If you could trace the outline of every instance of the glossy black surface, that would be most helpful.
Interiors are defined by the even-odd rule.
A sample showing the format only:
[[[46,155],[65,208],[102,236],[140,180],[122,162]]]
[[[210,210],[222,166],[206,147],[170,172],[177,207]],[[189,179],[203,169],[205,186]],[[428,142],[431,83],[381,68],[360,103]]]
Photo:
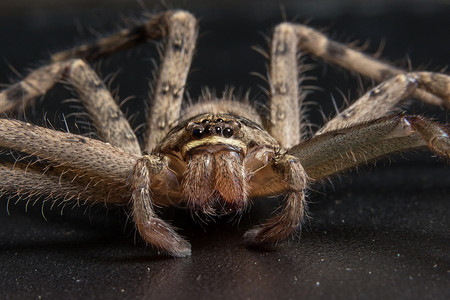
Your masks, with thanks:
[[[9,205],[9,217],[7,213],[7,197],[0,198],[0,298],[5,299],[163,299],[167,298],[288,299],[318,298],[323,299],[445,299],[450,297],[450,168],[426,152],[406,156],[406,160],[396,156],[393,163],[385,162],[334,180],[334,185],[313,186],[309,200],[311,218],[306,224],[300,238],[273,251],[266,251],[248,248],[241,239],[244,231],[268,216],[273,207],[258,201],[248,215],[244,215],[240,221],[223,219],[205,225],[191,221],[188,212],[171,210],[164,211],[164,218],[173,222],[192,243],[192,256],[185,259],[164,258],[142,244],[126,220],[126,214],[120,209],[107,210],[102,207],[65,207],[61,217],[61,207],[43,208],[47,221],[41,215],[41,203]],[[335,6],[312,9],[308,17],[308,5],[286,5],[287,16],[302,21],[312,17],[312,25],[319,27],[327,26],[331,35],[342,40],[369,39],[373,41],[369,49],[375,51],[380,40],[386,39],[384,57],[400,62],[408,53],[414,66],[437,70],[448,64],[450,46],[448,36],[450,10],[448,6],[392,7],[377,10]],[[265,60],[249,47],[259,43],[267,48],[259,32],[270,33],[271,28],[283,18],[277,3],[266,6],[237,3],[232,6],[196,5],[190,8],[201,20],[201,36],[189,81],[189,91],[194,99],[199,95],[201,86],[214,87],[219,94],[227,84],[252,90],[252,98],[262,102],[265,98],[258,89],[264,82],[248,73],[252,71],[263,73]],[[98,5],[94,7],[38,9],[33,7],[10,15],[4,11],[0,24],[0,56],[4,61],[0,74],[2,83],[15,74],[6,68],[8,63],[22,72],[28,67],[38,66],[46,57],[47,53],[66,48],[85,39],[76,29],[77,21],[85,27],[93,26],[103,32],[111,31],[120,12],[127,14],[132,10]],[[154,52],[144,48],[103,61],[103,76],[121,67],[121,72],[112,85],[120,84],[120,98],[137,95],[129,109],[135,111],[147,94],[147,80],[151,75],[151,64],[148,59]],[[359,82],[346,73],[320,64],[316,69],[317,83],[325,90],[310,96],[325,106],[326,114],[332,113],[330,93],[341,99],[335,87],[347,94],[348,89],[354,90]],[[71,98],[69,94],[58,88],[26,115],[40,125],[41,111],[50,111],[48,119],[55,127],[63,128],[61,114],[71,112],[70,105],[55,104],[57,100]],[[417,104],[412,111],[429,111],[428,115],[437,114],[444,122],[447,113]],[[315,123],[321,114],[311,113]]]

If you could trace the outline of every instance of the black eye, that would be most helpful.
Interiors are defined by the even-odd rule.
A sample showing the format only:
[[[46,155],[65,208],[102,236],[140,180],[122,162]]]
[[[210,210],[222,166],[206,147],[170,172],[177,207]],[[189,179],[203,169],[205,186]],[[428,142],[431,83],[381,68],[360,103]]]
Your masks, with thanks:
[[[223,136],[227,138],[231,137],[233,134],[233,130],[230,128],[225,128],[223,131]]]
[[[215,121],[218,123],[224,122],[223,121],[223,119],[220,118]]]
[[[204,133],[204,134],[209,135],[210,135],[212,130],[211,127],[207,126],[206,128],[205,126]]]
[[[202,130],[197,128],[198,129],[194,129],[193,133],[193,137],[197,139],[200,139],[201,138],[203,134]]]
[[[215,127],[215,130],[216,134],[221,134],[222,130],[221,127]]]

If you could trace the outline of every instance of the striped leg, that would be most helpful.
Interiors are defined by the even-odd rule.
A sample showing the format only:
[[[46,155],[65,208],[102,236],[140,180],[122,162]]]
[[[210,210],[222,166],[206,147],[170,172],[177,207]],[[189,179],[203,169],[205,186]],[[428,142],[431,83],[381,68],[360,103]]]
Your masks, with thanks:
[[[296,24],[292,25],[295,29],[300,49],[323,59],[327,62],[333,63],[362,75],[366,77],[371,78],[380,83],[397,75],[405,73],[405,71],[390,65],[353,49],[343,44],[330,40],[323,34],[309,27]],[[442,106],[450,107],[450,102],[443,99],[438,95],[433,94],[429,92],[427,87],[421,86],[412,94],[417,98],[430,104]]]
[[[446,106],[450,106],[450,77],[444,74],[427,72],[413,72],[399,75],[387,80],[369,91],[351,105],[328,122],[315,135],[360,123],[377,119],[388,115],[394,112],[421,88],[431,95],[434,95],[445,101]]]
[[[450,159],[450,132],[443,126],[420,116],[391,116],[323,133],[301,143],[289,149],[288,154],[298,158],[301,162],[308,176],[313,180],[319,180],[342,172],[348,169],[354,168],[390,154],[427,147],[441,157]]]
[[[299,88],[299,71],[297,50],[298,41],[294,25],[287,23],[283,23],[276,27],[274,33],[271,48],[270,79],[270,117],[269,132],[283,148],[289,148],[299,143],[302,137],[301,115],[300,114],[302,98]]]
[[[197,37],[197,20],[190,14],[183,11],[177,11],[167,14],[165,21],[166,29],[166,40],[164,44],[165,49],[157,78],[153,86],[151,109],[147,118],[147,125],[146,138],[144,150],[149,153],[156,145],[167,133],[170,127],[174,125],[180,117],[181,104],[188,72],[190,67]]]
[[[80,59],[72,59],[67,61],[57,62],[39,68],[33,71],[21,81],[0,92],[0,112],[2,112],[27,106],[32,101],[38,97],[43,95],[58,81],[65,79],[73,86],[78,93],[83,104],[95,126],[101,139],[106,142],[110,143],[136,155],[141,153],[137,139],[128,122],[113,98],[102,81],[87,63]]]

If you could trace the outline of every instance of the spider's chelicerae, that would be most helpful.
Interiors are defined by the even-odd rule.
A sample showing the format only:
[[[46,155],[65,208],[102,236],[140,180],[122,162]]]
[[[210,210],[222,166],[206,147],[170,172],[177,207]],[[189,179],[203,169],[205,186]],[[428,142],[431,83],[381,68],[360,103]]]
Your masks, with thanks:
[[[55,83],[63,79],[75,88],[97,131],[100,140],[40,127],[6,117],[0,118],[0,147],[38,158],[27,162],[0,162],[1,194],[25,196],[44,195],[60,199],[125,204],[130,206],[133,220],[142,238],[149,244],[168,254],[181,257],[190,255],[190,244],[154,213],[154,205],[185,205],[193,211],[211,215],[243,212],[252,198],[285,195],[282,207],[275,216],[246,233],[245,238],[250,244],[269,245],[287,239],[299,231],[306,212],[305,191],[309,184],[392,153],[425,147],[442,157],[450,157],[449,128],[421,116],[392,113],[413,97],[434,105],[450,107],[450,77],[440,73],[403,71],[329,39],[322,34],[306,26],[284,22],[274,29],[270,52],[270,114],[264,120],[248,102],[228,98],[216,99],[209,97],[182,109],[182,99],[197,36],[197,20],[185,11],[169,11],[151,17],[146,22],[99,40],[95,44],[82,46],[53,55],[50,63],[29,73],[25,79],[0,92],[0,112],[20,109],[48,91]],[[154,87],[148,116],[144,145],[140,145],[130,125],[106,87],[86,62],[147,40],[152,40],[164,38],[164,51]],[[303,95],[299,87],[301,66],[298,60],[299,50],[344,67],[381,83],[329,121],[309,139],[305,137],[306,123],[302,114]]]

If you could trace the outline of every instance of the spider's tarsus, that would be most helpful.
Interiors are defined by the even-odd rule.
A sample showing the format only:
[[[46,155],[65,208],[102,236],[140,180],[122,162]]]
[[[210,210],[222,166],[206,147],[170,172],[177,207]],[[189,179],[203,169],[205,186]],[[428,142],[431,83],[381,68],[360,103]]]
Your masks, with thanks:
[[[146,222],[143,224],[138,224],[137,228],[142,238],[147,242],[168,255],[175,257],[186,257],[191,255],[191,247],[190,243],[176,233],[171,226],[162,220],[156,217],[151,219],[151,221]]]
[[[187,257],[191,255],[191,244],[185,241],[183,244],[184,245],[179,245],[179,247],[169,254],[174,257],[178,257],[180,258]]]
[[[251,246],[256,246],[262,244],[258,242],[257,235],[258,237],[261,231],[261,226],[257,226],[245,232],[244,237],[245,241]]]
[[[249,247],[254,247],[259,249],[270,250],[274,249],[279,243],[287,239],[273,232],[273,228],[266,228],[266,226],[257,226],[247,231],[244,235],[244,239],[246,243]],[[300,226],[299,228],[294,231],[300,230]]]

